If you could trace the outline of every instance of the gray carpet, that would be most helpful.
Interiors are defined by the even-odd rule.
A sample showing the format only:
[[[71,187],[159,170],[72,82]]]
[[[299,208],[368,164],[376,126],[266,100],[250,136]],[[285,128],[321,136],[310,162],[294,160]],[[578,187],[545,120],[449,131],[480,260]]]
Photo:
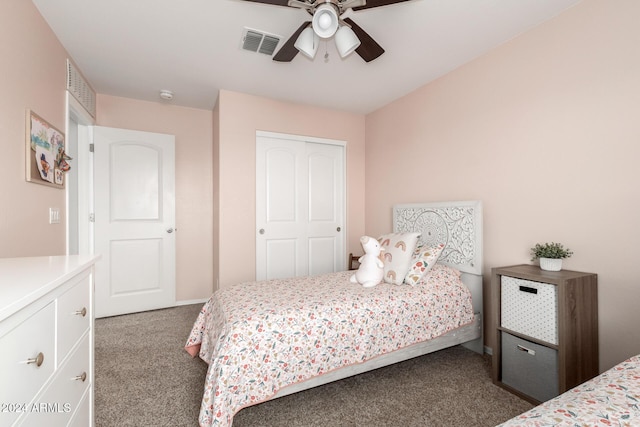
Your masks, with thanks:
[[[532,407],[532,405],[492,384],[490,376],[490,359],[458,346],[241,410],[234,418],[234,427],[282,427],[343,426],[356,427],[383,426],[492,427]],[[97,427],[145,426],[196,426],[207,365],[199,359],[192,359],[182,348],[200,308],[199,304],[96,320],[95,353],[95,398]]]

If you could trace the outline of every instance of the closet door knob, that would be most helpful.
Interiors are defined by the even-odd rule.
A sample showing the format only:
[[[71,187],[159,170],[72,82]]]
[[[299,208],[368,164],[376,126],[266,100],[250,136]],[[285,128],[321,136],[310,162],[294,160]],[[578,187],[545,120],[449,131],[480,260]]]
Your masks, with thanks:
[[[85,317],[87,313],[87,310],[84,306],[82,309],[75,312],[74,314],[77,315],[84,317]]]

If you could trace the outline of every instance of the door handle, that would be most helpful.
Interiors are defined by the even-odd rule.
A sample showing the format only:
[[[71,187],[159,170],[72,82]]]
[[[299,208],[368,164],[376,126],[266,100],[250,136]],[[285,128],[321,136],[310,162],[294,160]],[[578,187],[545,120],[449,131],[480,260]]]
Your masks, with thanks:
[[[259,234],[263,235],[265,232],[265,231],[262,227],[259,231]]]
[[[341,231],[341,227],[337,227],[336,231],[337,229],[337,232],[339,232]]]
[[[169,228],[165,231],[168,233],[172,233],[174,230],[173,228]]]

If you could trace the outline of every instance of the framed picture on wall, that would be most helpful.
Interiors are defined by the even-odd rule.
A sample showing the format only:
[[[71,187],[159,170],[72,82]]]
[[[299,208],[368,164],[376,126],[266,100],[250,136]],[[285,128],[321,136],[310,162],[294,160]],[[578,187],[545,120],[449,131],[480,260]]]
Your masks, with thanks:
[[[26,120],[26,181],[64,189],[65,181],[65,174],[70,168],[68,161],[70,157],[66,155],[65,148],[65,139],[64,134],[41,117],[27,109]]]

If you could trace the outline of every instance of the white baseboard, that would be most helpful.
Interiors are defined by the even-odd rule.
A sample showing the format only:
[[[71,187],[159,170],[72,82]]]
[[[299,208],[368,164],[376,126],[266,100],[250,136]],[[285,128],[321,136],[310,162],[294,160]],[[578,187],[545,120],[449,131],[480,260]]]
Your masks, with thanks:
[[[208,297],[204,299],[184,300],[180,301],[176,301],[175,306],[179,306],[197,304],[203,304],[208,301]]]

